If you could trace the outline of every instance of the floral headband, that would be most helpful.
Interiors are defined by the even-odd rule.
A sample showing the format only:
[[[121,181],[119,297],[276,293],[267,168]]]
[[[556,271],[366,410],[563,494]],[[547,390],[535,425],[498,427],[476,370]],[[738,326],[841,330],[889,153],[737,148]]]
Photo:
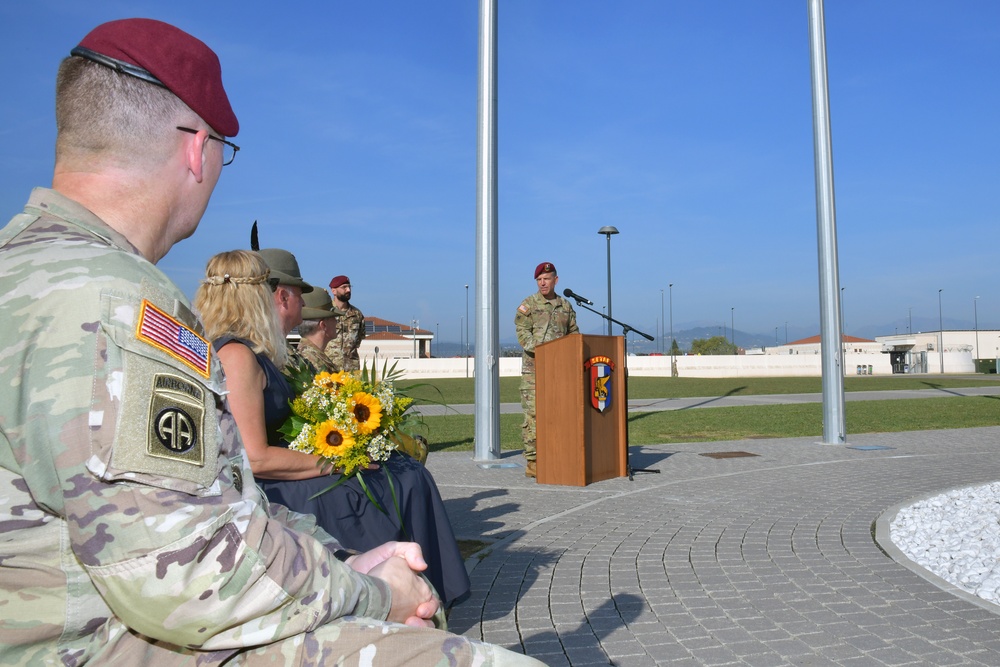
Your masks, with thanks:
[[[215,275],[206,277],[202,282],[203,284],[212,285],[234,284],[239,285],[245,284],[250,285],[257,285],[267,282],[271,271],[268,269],[262,274],[243,277],[234,277],[227,273],[221,276]]]

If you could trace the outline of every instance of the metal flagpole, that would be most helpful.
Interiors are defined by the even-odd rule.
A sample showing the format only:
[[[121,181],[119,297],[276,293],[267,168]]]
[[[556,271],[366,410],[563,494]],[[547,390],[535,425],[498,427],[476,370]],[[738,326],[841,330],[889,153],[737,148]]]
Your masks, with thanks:
[[[824,444],[842,444],[846,442],[842,324],[840,313],[840,300],[834,188],[828,88],[823,0],[810,0],[808,4],[813,112],[820,292],[823,438]]]
[[[480,9],[477,167],[476,236],[476,310],[475,381],[475,429],[474,460],[481,461],[495,460],[500,458],[498,284],[497,125],[497,0],[480,0]]]

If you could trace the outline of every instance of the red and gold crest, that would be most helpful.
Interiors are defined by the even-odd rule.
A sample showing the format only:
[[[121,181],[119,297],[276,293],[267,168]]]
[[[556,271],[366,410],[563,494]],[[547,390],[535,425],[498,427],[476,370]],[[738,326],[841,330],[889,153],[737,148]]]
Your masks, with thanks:
[[[612,401],[612,377],[614,370],[614,363],[608,356],[595,356],[585,362],[584,370],[589,373],[590,383],[591,403],[594,408],[602,413],[611,407]]]

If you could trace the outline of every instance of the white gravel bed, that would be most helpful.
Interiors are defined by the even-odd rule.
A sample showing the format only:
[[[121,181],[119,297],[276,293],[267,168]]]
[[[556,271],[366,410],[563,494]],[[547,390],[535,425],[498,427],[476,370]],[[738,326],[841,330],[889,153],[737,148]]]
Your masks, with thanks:
[[[985,485],[961,488],[921,501],[901,510],[890,524],[890,537],[897,548],[913,561],[939,577],[968,592],[993,603],[1000,603],[1000,501],[1000,482]]]

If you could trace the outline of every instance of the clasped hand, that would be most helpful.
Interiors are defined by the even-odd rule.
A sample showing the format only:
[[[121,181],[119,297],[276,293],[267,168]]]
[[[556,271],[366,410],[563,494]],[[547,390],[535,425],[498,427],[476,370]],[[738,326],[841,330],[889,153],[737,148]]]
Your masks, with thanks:
[[[357,572],[381,579],[389,585],[392,592],[391,608],[387,620],[417,627],[434,627],[432,619],[441,604],[425,579],[417,574],[427,568],[419,544],[410,542],[387,542],[379,547],[348,558],[346,563]]]

